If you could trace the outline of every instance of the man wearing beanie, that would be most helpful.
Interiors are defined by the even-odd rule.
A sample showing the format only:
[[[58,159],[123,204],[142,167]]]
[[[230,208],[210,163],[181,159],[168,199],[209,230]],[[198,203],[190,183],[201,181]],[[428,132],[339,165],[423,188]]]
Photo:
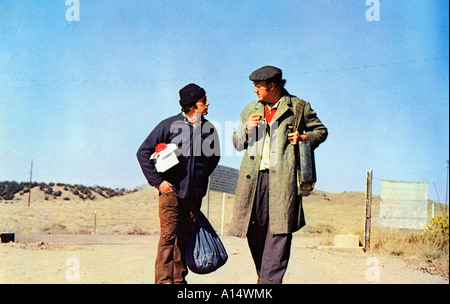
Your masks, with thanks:
[[[200,210],[202,199],[206,195],[209,176],[217,166],[220,156],[220,150],[218,136],[216,129],[204,116],[208,113],[209,103],[204,89],[195,84],[191,83],[182,88],[179,92],[180,97],[181,113],[161,121],[151,132],[140,147],[137,153],[137,157],[142,170],[149,184],[159,190],[160,239],[158,245],[155,267],[155,284],[186,284],[185,278],[188,272],[185,259],[185,249],[186,243],[193,229],[194,221]],[[164,172],[157,172],[154,161],[150,159],[159,144],[172,144],[177,146],[176,152],[178,163]]]
[[[327,130],[308,103],[288,93],[284,87],[286,81],[282,77],[282,70],[272,66],[265,66],[251,73],[249,78],[254,84],[254,91],[259,99],[245,106],[241,114],[240,123],[232,138],[235,148],[239,151],[245,150],[240,169],[230,233],[235,236],[246,237],[256,268],[258,283],[271,284],[281,284],[288,264],[293,233],[305,225],[302,207],[302,198],[298,183],[299,163],[298,142],[308,140],[315,149],[327,138]]]

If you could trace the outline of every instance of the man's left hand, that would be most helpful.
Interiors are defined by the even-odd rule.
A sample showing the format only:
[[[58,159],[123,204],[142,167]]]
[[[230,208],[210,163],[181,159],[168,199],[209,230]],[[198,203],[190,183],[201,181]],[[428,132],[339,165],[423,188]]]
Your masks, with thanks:
[[[290,144],[295,145],[299,142],[297,141],[304,141],[308,140],[308,136],[305,134],[301,134],[297,131],[289,133],[288,134],[288,138],[290,142]],[[289,126],[289,128],[292,132],[293,130],[293,126]]]

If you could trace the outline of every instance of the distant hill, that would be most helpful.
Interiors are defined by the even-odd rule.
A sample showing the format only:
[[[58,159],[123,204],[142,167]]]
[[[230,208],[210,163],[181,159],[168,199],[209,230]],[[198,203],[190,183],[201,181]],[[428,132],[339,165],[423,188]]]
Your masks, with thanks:
[[[127,190],[123,188],[119,189],[118,188],[114,189],[100,186],[88,186],[76,184],[53,183],[33,182],[31,185],[32,194],[37,195],[44,200],[53,199],[58,199],[58,198],[66,200],[76,199],[87,200],[94,200],[98,198],[109,198],[117,196],[121,196],[129,193],[137,191],[137,189],[131,190]],[[30,185],[28,182],[2,181],[0,184],[0,200],[6,200],[23,199],[23,195],[24,195],[30,192]]]
[[[60,183],[32,183],[30,207],[27,203],[30,191],[28,183],[6,182],[0,182],[0,231],[14,231],[18,233],[61,233],[78,234],[91,233],[93,229],[93,216],[95,211],[97,222],[96,232],[102,234],[153,234],[159,232],[158,202],[158,192],[155,188],[144,185],[131,190],[121,189],[114,189],[98,186],[71,185]],[[330,193],[316,189],[307,197],[303,197],[303,204],[307,225],[299,234],[363,234],[365,221],[365,192],[352,192]],[[202,200],[202,211],[208,218],[217,231],[227,233],[231,221],[235,195],[211,190]],[[379,229],[378,225],[380,213],[380,196],[373,194],[372,209],[372,222],[373,230]],[[440,213],[442,209],[439,204],[435,203],[436,214]]]

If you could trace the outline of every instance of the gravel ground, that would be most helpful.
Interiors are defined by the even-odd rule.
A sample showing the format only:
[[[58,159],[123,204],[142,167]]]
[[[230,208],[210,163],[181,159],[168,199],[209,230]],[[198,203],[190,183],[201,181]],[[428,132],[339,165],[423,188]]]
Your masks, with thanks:
[[[154,264],[158,235],[137,236],[133,235],[16,235],[16,243],[0,244],[0,283],[7,284],[13,283],[30,284],[38,283],[51,284],[62,284],[69,283],[90,284],[154,284]],[[284,284],[449,284],[448,279],[428,273],[425,266],[419,267],[406,258],[366,253],[359,248],[345,249],[318,246],[320,239],[312,237],[294,237],[289,265],[284,280]],[[191,284],[256,284],[256,276],[252,259],[249,252],[246,240],[228,236],[223,236],[222,240],[229,254],[228,263],[215,272],[207,275],[188,274],[187,281]]]

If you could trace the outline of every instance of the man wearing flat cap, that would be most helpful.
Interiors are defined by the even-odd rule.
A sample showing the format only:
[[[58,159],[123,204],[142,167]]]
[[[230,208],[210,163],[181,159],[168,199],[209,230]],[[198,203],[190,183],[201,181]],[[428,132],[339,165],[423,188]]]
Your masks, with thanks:
[[[308,102],[289,94],[284,87],[286,82],[282,77],[281,69],[271,66],[264,66],[251,73],[249,78],[254,84],[254,91],[257,95],[257,100],[248,104],[241,113],[239,125],[232,138],[233,144],[238,151],[245,150],[240,168],[232,221],[229,234],[240,237],[246,237],[256,268],[258,283],[281,284],[289,261],[292,234],[302,228],[305,224],[302,206],[302,196],[298,180],[299,163],[298,142],[309,140],[313,148],[317,148],[327,137],[327,129],[319,119]]]
[[[185,259],[185,251],[186,243],[193,229],[194,221],[200,210],[202,199],[206,194],[209,176],[217,166],[220,156],[218,134],[215,128],[204,116],[208,113],[209,103],[204,89],[195,84],[191,83],[182,88],[179,92],[180,97],[181,113],[161,121],[151,132],[140,147],[137,153],[137,157],[142,170],[149,184],[157,189],[159,193],[160,239],[159,240],[155,265],[155,284],[186,284],[185,278],[188,272]],[[175,152],[179,162],[163,172],[158,171],[151,157],[160,145],[175,144],[177,148]]]

